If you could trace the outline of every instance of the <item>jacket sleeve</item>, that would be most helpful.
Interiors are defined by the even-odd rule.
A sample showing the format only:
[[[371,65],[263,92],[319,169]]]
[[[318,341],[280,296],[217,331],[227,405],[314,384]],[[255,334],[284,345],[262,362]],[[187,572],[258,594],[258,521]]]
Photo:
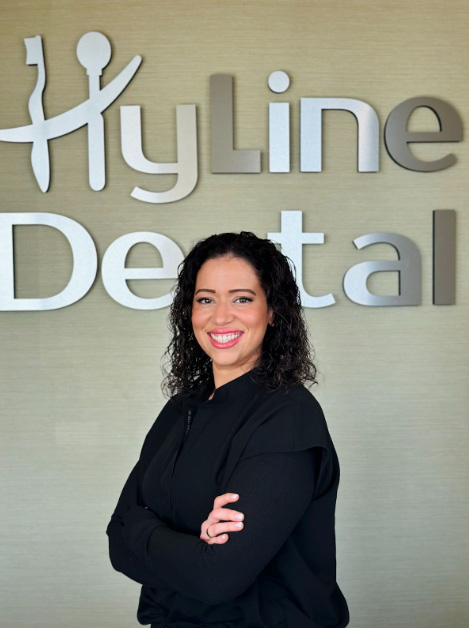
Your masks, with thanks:
[[[145,565],[144,561],[135,554],[128,546],[124,538],[123,515],[134,506],[145,507],[139,493],[140,460],[134,467],[129,476],[122,491],[116,507],[107,526],[106,533],[109,538],[109,554],[111,563],[114,569],[122,573],[133,580],[143,585],[149,586],[154,588],[162,584],[156,573],[152,571]]]
[[[166,583],[183,595],[197,599],[210,605],[219,604],[237,597],[251,585],[262,570],[278,552],[301,518],[312,498],[314,492],[318,461],[316,449],[312,448],[301,451],[271,452],[250,456],[241,460],[236,467],[225,491],[239,493],[239,499],[224,506],[244,513],[244,526],[241,530],[228,532],[229,540],[222,544],[208,544],[197,536],[177,531],[170,527],[151,511],[137,504],[122,515],[124,538],[128,547],[138,558],[139,566],[145,565],[150,572],[159,573]]]
[[[173,400],[169,400],[162,409],[146,436],[143,443],[138,461],[132,470],[122,490],[116,507],[107,526],[106,531],[109,542],[109,554],[111,563],[114,569],[141,584],[154,588],[164,584],[155,572],[150,569],[139,556],[138,557],[127,544],[124,537],[123,515],[135,506],[144,508],[145,505],[140,490],[142,467],[147,457],[145,452],[152,452],[165,437],[168,429],[174,420],[174,409]]]

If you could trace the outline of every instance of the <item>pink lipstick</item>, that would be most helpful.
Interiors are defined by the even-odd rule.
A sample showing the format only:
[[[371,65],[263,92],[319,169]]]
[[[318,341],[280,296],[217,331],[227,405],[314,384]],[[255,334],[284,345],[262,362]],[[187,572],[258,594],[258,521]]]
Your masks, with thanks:
[[[240,339],[243,333],[238,330],[228,331],[230,330],[223,330],[223,332],[216,333],[215,329],[213,332],[208,332],[208,336],[211,342],[214,347],[222,349],[229,348],[235,345]],[[239,334],[234,339],[224,342],[220,342],[216,340],[216,339],[212,337],[212,333],[218,336],[222,335],[226,335]]]

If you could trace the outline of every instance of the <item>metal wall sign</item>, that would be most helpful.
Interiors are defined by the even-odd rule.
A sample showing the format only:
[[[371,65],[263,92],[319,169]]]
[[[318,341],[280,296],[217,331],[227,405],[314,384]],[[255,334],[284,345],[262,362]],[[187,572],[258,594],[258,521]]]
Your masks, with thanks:
[[[87,125],[88,131],[89,186],[96,192],[105,188],[105,142],[103,113],[127,87],[138,71],[142,61],[140,56],[135,56],[120,73],[101,89],[100,78],[111,57],[111,44],[104,34],[88,31],[78,42],[76,53],[78,61],[86,71],[89,81],[88,99],[69,110],[47,119],[42,105],[46,81],[46,70],[41,35],[25,38],[26,64],[37,67],[37,80],[28,102],[31,124],[19,127],[0,130],[0,141],[30,143],[32,168],[39,187],[44,192],[48,192],[51,175],[48,148],[49,142]],[[135,188],[130,196],[144,202],[159,204],[180,201],[194,190],[198,180],[197,113],[195,104],[176,105],[177,163],[152,162],[144,156],[142,148],[141,106],[120,106],[122,156],[128,165],[139,172],[153,174],[177,174],[177,183],[172,189],[161,193]],[[409,143],[459,142],[462,138],[462,121],[452,105],[438,98],[422,96],[406,100],[393,109],[387,119],[384,132],[386,151],[399,166],[419,172],[431,172],[450,167],[457,161],[453,153],[435,161],[424,161],[413,156],[409,149]],[[367,103],[358,99],[305,97],[300,99],[300,173],[322,172],[322,120],[324,110],[340,110],[350,112],[357,123],[357,172],[379,172],[379,153],[380,123],[377,112]],[[235,149],[233,122],[233,75],[215,74],[210,77],[211,170],[213,174],[261,174],[261,149]],[[290,173],[290,103],[269,102],[269,173]],[[412,112],[422,107],[432,110],[439,124],[439,132],[407,132],[407,125]],[[284,93],[290,85],[290,78],[285,71],[275,71],[268,78],[267,84],[272,93]]]
[[[75,220],[53,213],[0,213],[0,311],[50,310],[65,307],[76,302],[86,295],[95,281],[98,265],[96,246],[89,232]],[[184,254],[176,243],[165,235],[152,232],[135,232],[121,236],[108,247],[103,256],[101,270],[104,288],[115,301],[126,307],[143,310],[164,308],[172,302],[171,293],[155,298],[137,297],[126,284],[128,279],[177,279],[177,265],[183,260]],[[353,241],[358,250],[375,243],[387,243],[394,247],[398,259],[361,262],[348,269],[343,278],[343,289],[349,299],[358,304],[368,306],[401,306],[421,304],[421,258],[417,246],[411,239],[396,233],[379,232],[362,235]],[[58,294],[43,298],[15,298],[13,239],[13,227],[22,225],[47,225],[60,231],[68,241],[72,253],[73,269],[68,285]],[[280,232],[267,233],[267,238],[281,245],[282,251],[291,259],[303,306],[307,308],[321,308],[335,304],[336,300],[332,294],[312,296],[303,286],[303,246],[309,244],[324,245],[325,233],[303,233],[301,211],[282,211]],[[455,264],[455,210],[435,210],[433,225],[433,301],[435,305],[454,304]],[[125,264],[127,255],[133,246],[142,242],[152,244],[161,255],[162,264],[161,268],[127,268]],[[367,287],[367,280],[371,273],[397,271],[399,275],[399,294],[395,296],[380,296],[372,294]]]
[[[0,311],[49,310],[69,306],[86,295],[95,280],[98,266],[96,247],[89,232],[76,221],[59,214],[42,213],[0,213]],[[137,55],[102,89],[100,79],[112,56],[111,44],[105,35],[92,31],[81,36],[76,49],[77,60],[88,74],[88,99],[65,112],[47,119],[43,105],[46,75],[42,37],[25,37],[26,65],[36,66],[37,78],[28,102],[31,121],[28,125],[0,130],[0,142],[31,143],[31,166],[40,190],[45,194],[50,186],[49,142],[85,126],[88,131],[89,187],[96,192],[102,191],[106,183],[106,151],[103,113],[128,86],[140,68],[142,58]],[[364,306],[405,306],[421,304],[421,260],[417,246],[409,238],[396,233],[379,232],[362,235],[353,241],[358,250],[376,243],[388,243],[396,250],[396,261],[361,262],[346,271],[343,280],[343,291],[351,301]],[[127,286],[127,279],[176,279],[178,265],[184,256],[178,245],[167,236],[150,231],[125,234],[110,245],[103,257],[101,271],[105,289],[116,302],[133,309],[160,309],[172,303],[170,293],[155,299],[136,297]],[[121,153],[128,166],[141,173],[178,175],[175,186],[162,193],[135,187],[130,195],[139,201],[156,204],[174,203],[190,195],[197,185],[198,175],[197,104],[176,105],[177,162],[152,162],[143,154],[141,106],[120,106]],[[460,116],[451,104],[435,97],[419,96],[403,101],[391,111],[386,121],[383,134],[387,153],[401,167],[418,172],[434,172],[453,166],[457,159],[452,152],[434,161],[423,161],[412,154],[409,143],[461,142],[463,125]],[[39,299],[15,298],[13,227],[32,224],[50,226],[60,231],[69,242],[73,259],[73,271],[68,284],[59,294]],[[380,120],[374,107],[359,99],[306,97],[300,99],[300,173],[318,173],[322,172],[322,125],[324,110],[341,110],[351,113],[357,126],[357,171],[370,173],[380,170]],[[235,149],[233,120],[234,100],[233,75],[215,74],[210,77],[211,174],[262,174],[261,149]],[[434,210],[433,217],[433,304],[455,304],[455,210]],[[324,233],[303,233],[301,211],[282,211],[280,232],[267,234],[294,263],[303,305],[308,308],[326,307],[336,303],[332,294],[310,296],[303,287],[302,247],[307,244],[324,244]],[[290,173],[290,102],[268,102],[268,169],[270,173]],[[144,241],[157,248],[163,261],[162,268],[130,269],[124,265],[131,246]],[[399,272],[399,294],[386,296],[373,295],[367,287],[367,279],[373,272]],[[407,132],[408,121],[415,110],[422,107],[432,110],[438,122],[439,132]],[[284,94],[290,86],[290,76],[281,69],[268,76],[267,87],[274,94]]]

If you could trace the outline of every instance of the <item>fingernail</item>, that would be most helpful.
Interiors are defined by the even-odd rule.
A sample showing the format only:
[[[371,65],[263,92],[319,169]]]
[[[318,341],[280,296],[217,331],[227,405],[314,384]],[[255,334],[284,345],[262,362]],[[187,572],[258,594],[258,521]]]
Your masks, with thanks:
[[[232,494],[232,498],[237,498],[240,496],[237,494]]]

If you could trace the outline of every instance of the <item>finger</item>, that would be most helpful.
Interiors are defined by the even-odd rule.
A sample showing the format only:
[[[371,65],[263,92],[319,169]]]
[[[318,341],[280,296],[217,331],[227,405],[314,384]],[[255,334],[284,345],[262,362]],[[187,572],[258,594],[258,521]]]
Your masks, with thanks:
[[[228,535],[226,534],[222,534],[224,535],[220,535],[208,540],[208,544],[222,544],[228,541]]]
[[[215,523],[208,526],[210,536],[213,537],[221,535],[224,533],[232,531],[237,531],[241,530],[244,526],[243,522],[224,522],[220,523]]]
[[[223,506],[225,504],[235,501],[239,498],[239,495],[234,493],[226,493],[216,497],[214,501],[214,508],[218,508]]]
[[[213,510],[210,514],[210,518],[211,517],[218,521],[223,520],[232,520],[237,521],[244,520],[244,513],[233,509],[223,507],[221,508],[217,508]]]
[[[220,544],[225,543],[228,539],[228,535],[226,534],[219,535],[215,537],[209,538],[206,536],[205,532],[202,532],[200,536],[201,540],[208,544]]]

